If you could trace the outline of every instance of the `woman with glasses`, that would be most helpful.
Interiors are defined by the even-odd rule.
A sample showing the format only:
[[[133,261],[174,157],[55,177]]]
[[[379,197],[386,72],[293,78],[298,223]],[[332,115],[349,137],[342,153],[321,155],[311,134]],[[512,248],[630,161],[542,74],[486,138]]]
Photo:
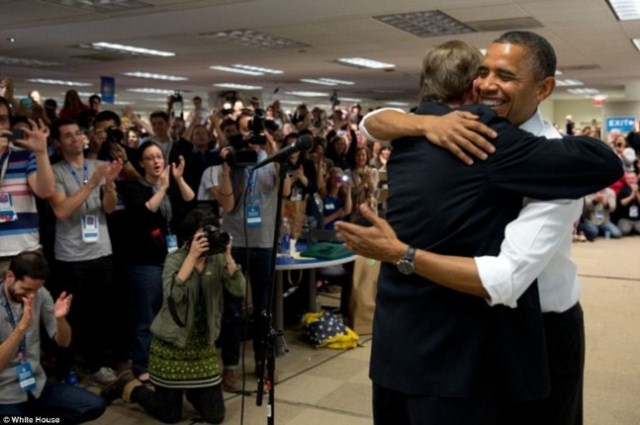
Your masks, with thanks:
[[[123,194],[129,227],[128,262],[128,269],[132,292],[131,297],[133,305],[132,326],[133,330],[132,349],[132,368],[135,375],[141,381],[148,381],[147,364],[151,339],[150,324],[162,305],[162,272],[166,254],[178,248],[177,230],[179,225],[173,212],[195,199],[195,195],[184,179],[185,161],[181,155],[177,164],[167,164],[161,147],[156,142],[145,142],[137,150],[138,163],[142,179],[124,184]]]

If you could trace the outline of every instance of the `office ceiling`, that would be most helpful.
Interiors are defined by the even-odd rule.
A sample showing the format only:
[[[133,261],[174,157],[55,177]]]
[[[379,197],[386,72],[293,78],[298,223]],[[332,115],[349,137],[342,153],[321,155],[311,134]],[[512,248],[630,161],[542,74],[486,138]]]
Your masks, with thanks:
[[[581,80],[585,85],[574,87],[557,87],[555,97],[581,99],[584,95],[567,94],[567,88],[589,88],[597,90],[611,99],[640,99],[640,53],[630,40],[640,36],[640,21],[618,21],[605,0],[186,0],[0,0],[0,75],[13,77],[17,96],[25,96],[32,88],[61,102],[67,87],[25,81],[36,78],[83,82],[92,85],[74,88],[82,93],[100,93],[100,76],[115,76],[118,102],[131,103],[141,110],[161,108],[164,95],[129,92],[135,88],[180,89],[188,99],[197,94],[207,100],[208,93],[226,91],[212,84],[231,83],[263,87],[256,91],[244,92],[245,96],[257,94],[266,102],[278,98],[285,101],[327,105],[334,89],[339,99],[360,99],[363,104],[380,105],[388,101],[415,102],[422,54],[430,48],[448,39],[460,38],[482,49],[505,30],[528,29],[544,35],[556,49],[559,69],[564,73],[557,78]],[[439,11],[456,20],[458,24],[442,24],[442,28],[467,28],[464,34],[423,37],[396,28],[383,15]],[[174,57],[145,57],[94,50],[78,47],[97,42],[109,42],[176,53]],[[282,74],[255,76],[212,70],[211,66],[229,66],[243,64],[281,70]],[[363,57],[397,65],[392,69],[362,69],[340,64],[335,60],[344,57]],[[279,44],[279,48],[267,48],[244,44],[232,34],[233,30],[248,30]],[[173,82],[127,77],[122,73],[134,71],[181,76],[188,80]],[[355,83],[351,85],[324,86],[300,81],[320,78],[336,79]],[[297,91],[311,91],[323,94],[309,98],[289,94]]]

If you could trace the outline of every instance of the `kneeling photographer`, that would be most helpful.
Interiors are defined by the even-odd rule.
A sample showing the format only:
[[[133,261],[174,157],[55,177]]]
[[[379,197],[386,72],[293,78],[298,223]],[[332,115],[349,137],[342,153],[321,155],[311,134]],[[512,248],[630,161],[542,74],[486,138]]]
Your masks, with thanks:
[[[125,401],[138,403],[153,416],[166,423],[179,422],[182,414],[182,399],[185,392],[187,399],[201,416],[200,420],[210,423],[220,423],[224,418],[225,411],[215,342],[220,330],[223,305],[223,289],[236,297],[243,297],[246,287],[245,278],[231,255],[232,239],[229,234],[220,230],[217,218],[209,212],[201,209],[195,209],[187,214],[183,223],[182,237],[186,242],[181,248],[167,256],[163,273],[164,294],[162,308],[151,325],[152,339],[149,360],[149,374],[156,391],[149,389],[128,373],[103,391],[103,395],[108,401],[122,397]]]
[[[222,221],[223,227],[234,239],[233,257],[243,266],[251,285],[254,327],[260,323],[261,312],[266,309],[268,289],[271,282],[273,236],[275,231],[278,188],[278,164],[271,163],[251,173],[252,166],[277,150],[273,137],[264,128],[264,111],[258,110],[255,115],[244,113],[240,116],[237,122],[239,133],[246,144],[246,148],[238,149],[234,145],[233,154],[234,160],[230,168],[226,169],[229,175],[225,176],[225,168],[221,166],[220,185],[224,185],[226,179],[230,180],[231,191],[219,190],[219,202],[223,209]],[[238,368],[240,357],[242,303],[242,299],[225,292],[225,307],[220,342],[224,367],[223,374],[223,387],[226,391],[237,392],[242,388]],[[260,332],[253,332],[253,343],[257,370],[261,370],[258,355],[263,352]],[[284,195],[289,196],[291,180],[288,176],[284,183]],[[253,158],[249,162],[249,155],[253,151]]]

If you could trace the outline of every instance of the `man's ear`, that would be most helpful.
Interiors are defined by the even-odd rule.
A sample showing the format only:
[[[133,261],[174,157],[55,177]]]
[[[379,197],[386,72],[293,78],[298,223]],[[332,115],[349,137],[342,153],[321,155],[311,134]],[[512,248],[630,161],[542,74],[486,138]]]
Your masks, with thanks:
[[[556,84],[555,77],[545,77],[539,84],[537,96],[538,100],[541,102],[550,96],[555,88]]]

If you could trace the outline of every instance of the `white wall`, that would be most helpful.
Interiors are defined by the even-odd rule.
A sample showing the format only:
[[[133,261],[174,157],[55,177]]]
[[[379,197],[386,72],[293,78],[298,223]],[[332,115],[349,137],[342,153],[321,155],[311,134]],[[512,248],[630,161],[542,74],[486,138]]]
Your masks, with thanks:
[[[600,107],[594,106],[591,99],[586,99],[582,100],[559,100],[553,101],[554,105],[553,116],[553,121],[559,124],[564,131],[567,115],[572,115],[572,116],[577,128],[580,128],[591,125],[592,119],[596,118],[599,124],[603,127],[603,123],[605,116],[604,107]]]

